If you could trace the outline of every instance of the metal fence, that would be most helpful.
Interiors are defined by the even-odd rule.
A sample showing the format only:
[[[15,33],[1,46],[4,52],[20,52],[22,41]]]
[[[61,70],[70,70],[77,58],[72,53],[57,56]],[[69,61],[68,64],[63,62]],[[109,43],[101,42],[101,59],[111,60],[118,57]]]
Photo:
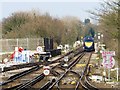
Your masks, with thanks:
[[[13,52],[15,49],[15,47],[23,47],[25,49],[32,50],[36,50],[36,48],[38,45],[43,46],[44,44],[44,39],[42,38],[22,38],[18,39],[0,39],[0,41],[1,47],[0,52]]]

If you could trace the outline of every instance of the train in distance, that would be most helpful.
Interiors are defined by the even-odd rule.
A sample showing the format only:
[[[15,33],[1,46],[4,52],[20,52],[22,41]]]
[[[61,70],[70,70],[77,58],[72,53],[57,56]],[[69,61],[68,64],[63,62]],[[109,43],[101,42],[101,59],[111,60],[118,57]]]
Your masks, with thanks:
[[[84,51],[91,52],[91,51],[95,51],[94,44],[94,38],[91,36],[85,36],[83,39],[83,47]]]

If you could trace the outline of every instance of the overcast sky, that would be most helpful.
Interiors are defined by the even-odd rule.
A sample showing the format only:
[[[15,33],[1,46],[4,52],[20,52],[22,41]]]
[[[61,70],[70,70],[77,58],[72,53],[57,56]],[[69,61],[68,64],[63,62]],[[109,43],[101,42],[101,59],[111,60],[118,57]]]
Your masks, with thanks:
[[[1,9],[0,7],[1,11],[0,9],[1,14],[0,16],[0,20],[2,20],[2,18],[5,18],[9,16],[13,13],[19,11],[17,12],[22,11],[29,11],[35,9],[33,10],[38,10],[43,13],[46,12],[50,13],[51,16],[56,17],[63,18],[61,17],[68,16],[73,16],[77,17],[81,20],[83,21],[86,18],[90,18],[91,15],[87,12],[85,11],[90,10],[94,10],[95,8],[99,8],[100,6],[100,1],[102,0],[26,0],[24,3],[24,0],[5,0],[1,1],[3,0],[0,1],[1,3],[0,2]],[[93,19],[92,22],[94,22]]]

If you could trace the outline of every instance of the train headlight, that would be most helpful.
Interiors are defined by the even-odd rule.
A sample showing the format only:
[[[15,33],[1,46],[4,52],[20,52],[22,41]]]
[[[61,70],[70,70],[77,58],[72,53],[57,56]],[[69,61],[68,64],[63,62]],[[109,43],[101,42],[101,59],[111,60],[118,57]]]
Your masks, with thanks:
[[[90,47],[92,46],[93,42],[85,42],[85,46],[89,48]]]

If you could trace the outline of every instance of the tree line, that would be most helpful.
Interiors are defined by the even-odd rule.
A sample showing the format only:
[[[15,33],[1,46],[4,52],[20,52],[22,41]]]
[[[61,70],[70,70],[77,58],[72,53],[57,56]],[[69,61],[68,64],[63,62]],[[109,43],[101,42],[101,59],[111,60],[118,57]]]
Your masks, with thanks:
[[[42,37],[42,38],[46,37],[55,39],[54,40],[54,43],[58,44],[56,45],[63,44],[73,44],[76,40],[82,38],[80,37],[85,35],[84,34],[89,27],[87,26],[92,26],[89,21],[89,25],[86,25],[86,29],[84,23],[76,17],[70,16],[66,16],[62,18],[56,18],[49,15],[51,14],[47,13],[41,14],[40,12],[36,11],[22,12],[22,11],[20,12],[15,12],[10,16],[2,20],[2,38],[37,38]]]

